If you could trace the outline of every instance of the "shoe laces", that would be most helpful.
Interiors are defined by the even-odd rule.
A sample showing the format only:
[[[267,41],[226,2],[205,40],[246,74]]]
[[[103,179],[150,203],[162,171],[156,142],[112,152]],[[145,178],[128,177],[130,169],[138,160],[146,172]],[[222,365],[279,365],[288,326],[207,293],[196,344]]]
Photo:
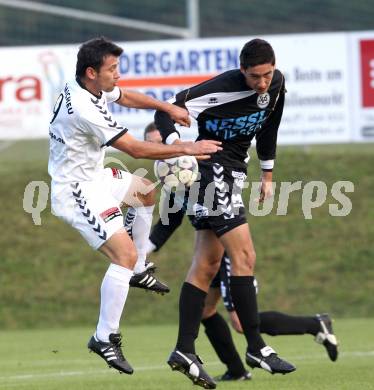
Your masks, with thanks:
[[[122,344],[123,343],[119,343],[114,346],[114,351],[115,349],[116,356],[118,356],[118,359],[124,361],[125,359],[121,348]]]
[[[111,348],[112,348],[116,356],[119,360],[125,360],[122,350],[122,346],[121,335],[117,335],[115,340],[111,341],[110,345],[107,350]]]

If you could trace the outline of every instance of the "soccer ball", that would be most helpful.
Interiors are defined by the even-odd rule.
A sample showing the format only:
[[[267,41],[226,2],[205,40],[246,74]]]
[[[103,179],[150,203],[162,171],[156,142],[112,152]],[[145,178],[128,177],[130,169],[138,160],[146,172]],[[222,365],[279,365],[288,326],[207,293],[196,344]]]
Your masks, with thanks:
[[[197,179],[198,175],[198,165],[197,161],[195,157],[186,155],[187,156],[182,156],[168,159],[160,160],[156,160],[154,164],[154,168],[155,176],[159,179],[161,183],[171,189],[174,187],[178,187],[179,184],[182,184],[187,187],[190,187],[195,180]]]

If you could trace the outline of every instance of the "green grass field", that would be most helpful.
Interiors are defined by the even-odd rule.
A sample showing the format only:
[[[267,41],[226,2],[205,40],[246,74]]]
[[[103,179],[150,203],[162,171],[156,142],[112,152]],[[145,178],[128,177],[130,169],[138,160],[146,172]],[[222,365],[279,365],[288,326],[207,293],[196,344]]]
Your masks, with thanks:
[[[193,384],[180,373],[172,372],[165,362],[173,346],[176,335],[176,326],[137,326],[124,329],[125,347],[125,355],[134,367],[135,372],[132,376],[120,375],[113,370],[109,370],[102,359],[96,355],[87,353],[86,344],[92,330],[85,328],[74,328],[49,330],[7,331],[0,332],[0,389],[49,390],[65,390],[134,389],[138,390],[191,389]],[[315,343],[310,335],[299,336],[265,337],[270,344],[297,366],[297,371],[286,376],[272,375],[257,369],[253,371],[252,382],[222,383],[217,387],[224,389],[289,390],[368,390],[374,388],[374,339],[373,335],[374,319],[335,320],[334,327],[340,342],[340,355],[338,361],[334,363],[329,360],[323,347]],[[224,372],[224,367],[219,361],[202,331],[198,340],[198,351],[205,361],[205,365],[210,375],[218,375]],[[234,335],[239,352],[243,355],[245,347],[243,336]]]

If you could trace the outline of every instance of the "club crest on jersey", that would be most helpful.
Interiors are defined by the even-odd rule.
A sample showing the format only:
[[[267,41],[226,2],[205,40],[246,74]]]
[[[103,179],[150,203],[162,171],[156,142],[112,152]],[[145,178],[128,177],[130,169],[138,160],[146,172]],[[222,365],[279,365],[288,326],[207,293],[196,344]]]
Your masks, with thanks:
[[[210,97],[208,101],[208,104],[217,104],[218,102],[218,98],[214,97]]]
[[[257,104],[259,108],[265,108],[269,105],[270,101],[270,96],[268,92],[266,92],[264,93],[259,95],[257,99]]]

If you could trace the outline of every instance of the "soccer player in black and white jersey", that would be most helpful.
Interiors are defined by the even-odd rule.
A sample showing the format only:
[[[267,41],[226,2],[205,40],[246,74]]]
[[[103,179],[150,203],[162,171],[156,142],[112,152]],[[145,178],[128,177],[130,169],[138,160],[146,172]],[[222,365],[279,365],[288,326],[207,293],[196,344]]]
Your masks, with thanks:
[[[173,101],[175,105],[185,108],[197,120],[199,134],[197,140],[221,140],[223,149],[204,162],[198,163],[201,175],[199,196],[195,214],[191,219],[196,231],[195,250],[193,262],[180,293],[179,331],[175,350],[171,353],[168,362],[172,369],[181,371],[195,383],[207,388],[215,388],[216,384],[204,370],[195,349],[194,342],[197,337],[206,295],[212,280],[219,268],[225,250],[231,260],[232,270],[230,281],[232,299],[247,341],[246,361],[252,367],[262,368],[272,373],[290,373],[296,369],[293,365],[281,359],[271,347],[266,345],[260,334],[256,294],[254,283],[255,251],[245,213],[240,191],[246,176],[247,152],[253,138],[256,137],[256,147],[262,171],[259,202],[272,195],[272,171],[274,163],[278,128],[282,117],[285,94],[284,76],[275,66],[275,55],[270,43],[260,39],[255,39],[245,44],[240,54],[240,69],[225,72],[207,81],[178,93]],[[170,116],[166,112],[156,111],[155,122],[166,144],[179,143],[179,135]],[[214,191],[204,191],[213,187]]]
[[[231,262],[228,256],[224,253],[221,263],[220,268],[210,285],[205,301],[202,317],[202,322],[207,336],[221,361],[226,365],[227,371],[215,379],[221,381],[241,381],[251,379],[251,373],[246,370],[234,344],[228,324],[217,310],[218,301],[222,298],[229,315],[232,327],[239,333],[244,333],[233,304],[230,289]],[[333,331],[331,318],[328,313],[304,316],[291,315],[277,311],[259,312],[260,326],[260,332],[273,336],[284,335],[297,335],[308,334],[313,335],[316,342],[324,346],[330,359],[335,362],[338,357],[338,343]],[[147,247],[147,254],[160,250],[175,231],[181,224],[188,207],[189,194],[187,189],[185,195],[172,192],[164,198],[167,203],[161,209],[172,210],[177,203],[180,207],[176,207],[177,211],[168,213],[166,224],[161,217],[152,228]],[[145,127],[144,134],[144,140],[157,143],[162,143],[162,136],[153,121]],[[257,292],[257,280],[254,280]],[[175,199],[176,194],[182,198]]]
[[[230,290],[231,262],[228,256],[224,253],[219,270],[210,285],[205,301],[202,317],[202,322],[207,336],[222,363],[226,365],[226,372],[214,379],[221,381],[242,381],[251,379],[251,373],[246,370],[236,348],[227,322],[217,310],[218,303],[221,298],[228,312],[232,327],[239,333],[243,333],[243,331],[232,301]],[[314,340],[325,347],[330,360],[336,361],[338,357],[338,343],[332,327],[332,321],[328,313],[304,316],[291,315],[277,311],[263,311],[259,313],[260,325],[260,332],[271,336],[288,335],[299,335],[308,334],[314,336]],[[188,208],[188,190],[180,199],[175,199],[176,193],[172,192],[164,198],[167,203],[163,208],[170,211],[175,208],[176,202],[181,207],[176,207],[177,211],[168,213],[166,224],[161,217],[152,228],[147,248],[147,254],[160,250],[180,225]],[[162,143],[162,138],[154,123],[150,123],[144,130],[144,139],[150,142]],[[257,280],[253,280],[255,284],[258,291]]]
[[[97,38],[84,43],[79,49],[76,67],[76,78],[66,83],[56,102],[49,128],[50,142],[50,152],[48,170],[51,177],[51,201],[53,213],[76,229],[93,249],[99,250],[111,261],[101,286],[101,301],[99,318],[95,334],[89,339],[88,348],[102,357],[108,365],[129,375],[134,371],[122,354],[119,325],[129,289],[129,284],[135,272],[145,270],[145,244],[148,239],[155,199],[155,191],[150,189],[151,181],[116,169],[104,168],[103,162],[106,148],[111,145],[135,158],[159,159],[188,154],[197,155],[207,158],[221,148],[218,141],[205,141],[181,145],[162,145],[137,140],[129,134],[128,130],[118,123],[109,112],[107,103],[114,102],[127,107],[144,108],[162,110],[179,123],[189,124],[188,114],[186,110],[171,104],[162,102],[140,93],[116,86],[119,79],[118,66],[122,49],[105,38]],[[136,209],[136,218],[133,222],[133,236],[131,240],[123,225],[122,205]]]

